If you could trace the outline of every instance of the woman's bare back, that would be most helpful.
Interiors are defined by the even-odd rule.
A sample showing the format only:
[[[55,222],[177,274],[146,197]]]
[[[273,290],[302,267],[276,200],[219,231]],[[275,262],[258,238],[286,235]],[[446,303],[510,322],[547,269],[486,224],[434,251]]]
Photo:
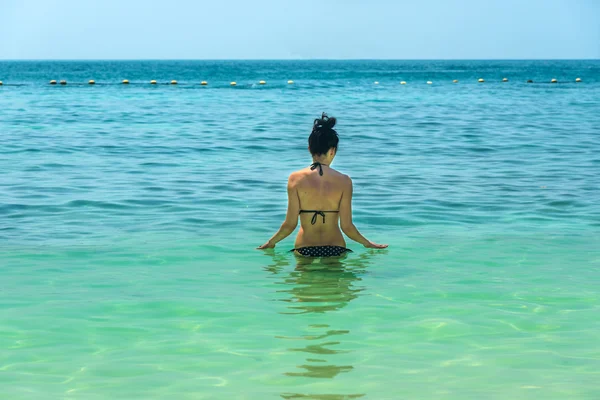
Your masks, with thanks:
[[[320,168],[306,168],[293,173],[290,177],[290,184],[297,195],[299,203],[299,211],[301,227],[295,242],[295,247],[331,245],[345,247],[346,243],[339,226],[339,215],[341,202],[344,192],[348,190],[350,181],[349,177],[323,164],[321,168],[323,175],[320,175]]]

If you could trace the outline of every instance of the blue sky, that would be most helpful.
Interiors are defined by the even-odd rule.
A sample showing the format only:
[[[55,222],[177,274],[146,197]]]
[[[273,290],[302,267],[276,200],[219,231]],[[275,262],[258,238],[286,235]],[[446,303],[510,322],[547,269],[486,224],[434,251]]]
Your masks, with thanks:
[[[600,58],[600,0],[414,0],[211,0],[0,0],[0,59],[309,59],[313,58],[346,59],[486,59]]]

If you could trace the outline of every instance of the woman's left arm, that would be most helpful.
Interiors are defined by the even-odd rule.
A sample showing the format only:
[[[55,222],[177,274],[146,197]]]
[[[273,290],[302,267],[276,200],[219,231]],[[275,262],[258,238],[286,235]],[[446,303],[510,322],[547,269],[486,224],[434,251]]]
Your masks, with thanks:
[[[285,220],[275,235],[267,242],[257,248],[260,249],[274,248],[277,243],[293,233],[297,226],[300,208],[298,193],[295,184],[294,174],[289,176],[287,188],[288,198],[288,206]]]

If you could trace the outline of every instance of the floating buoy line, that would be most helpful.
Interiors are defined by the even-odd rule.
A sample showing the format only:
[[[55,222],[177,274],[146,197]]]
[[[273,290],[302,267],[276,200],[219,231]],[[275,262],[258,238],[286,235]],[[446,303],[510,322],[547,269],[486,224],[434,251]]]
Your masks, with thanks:
[[[49,84],[53,86],[58,85],[67,86],[67,80],[50,80]],[[185,85],[193,84],[194,85],[207,86],[210,84],[205,80],[198,83],[186,83]],[[28,84],[7,84],[0,80],[0,86],[24,86]],[[163,84],[178,85],[178,80],[172,80],[165,82]],[[555,84],[559,83],[558,79],[554,78],[544,82]],[[130,81],[128,79],[124,79],[119,83],[122,85],[129,85]],[[258,85],[263,86],[267,85],[267,81],[263,80],[258,81]],[[156,80],[150,80],[149,85],[157,85],[160,83]],[[475,81],[479,83],[484,83],[488,82],[483,78],[479,78]],[[230,81],[229,86],[233,87],[239,84],[235,81]],[[87,82],[88,85],[95,85],[96,81],[92,79]],[[508,78],[504,77],[499,81],[504,83],[509,82]],[[433,85],[433,80],[428,80],[423,83],[429,85]],[[573,82],[581,83],[582,79],[578,76]],[[296,83],[292,80],[288,80],[286,84],[291,85]],[[527,79],[524,83],[534,83],[533,79]],[[455,84],[459,82],[458,78],[450,81]],[[407,81],[402,81],[398,82],[402,85],[407,85]],[[373,85],[380,85],[380,81],[374,81]],[[74,83],[74,85],[83,85],[83,83]],[[112,83],[105,83],[102,85],[109,85]],[[140,82],[135,83],[138,85],[143,84]],[[566,83],[565,81],[561,81],[562,83]]]

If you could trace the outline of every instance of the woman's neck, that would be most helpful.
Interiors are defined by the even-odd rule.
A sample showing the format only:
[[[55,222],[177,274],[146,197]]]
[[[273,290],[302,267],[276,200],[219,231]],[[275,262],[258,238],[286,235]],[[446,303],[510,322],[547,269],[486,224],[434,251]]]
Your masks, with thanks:
[[[318,163],[324,166],[328,166],[330,165],[330,161],[326,159],[322,158],[313,158],[313,163]]]

